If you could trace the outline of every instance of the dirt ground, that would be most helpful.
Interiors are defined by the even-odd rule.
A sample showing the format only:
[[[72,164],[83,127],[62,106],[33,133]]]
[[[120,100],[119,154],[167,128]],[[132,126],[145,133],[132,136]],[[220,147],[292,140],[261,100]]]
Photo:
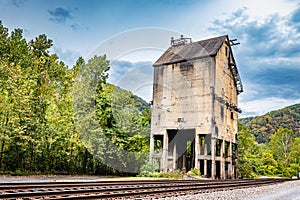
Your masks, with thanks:
[[[41,175],[39,176],[0,176],[0,183],[5,183],[12,182],[10,183],[25,182],[58,182],[77,181],[81,181],[85,182],[90,181],[97,181],[113,179],[117,178],[118,177],[99,176],[77,176],[55,175]]]

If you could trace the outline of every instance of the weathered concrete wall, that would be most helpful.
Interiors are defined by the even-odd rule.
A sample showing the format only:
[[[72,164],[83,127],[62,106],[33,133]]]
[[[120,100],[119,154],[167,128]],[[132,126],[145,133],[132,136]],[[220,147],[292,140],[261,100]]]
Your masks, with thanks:
[[[165,66],[154,67],[153,107],[152,112],[152,133],[156,134],[163,133],[165,129],[180,129],[199,128],[203,134],[211,133],[211,128],[210,124],[212,112],[212,105],[211,87],[213,86],[214,74],[213,65],[214,67],[214,58],[208,57],[203,59],[189,62],[172,64]],[[183,118],[183,122],[178,122],[178,118]]]
[[[237,92],[235,83],[233,75],[229,67],[230,62],[232,62],[230,47],[225,42],[216,56],[216,71],[215,94],[215,107],[214,111],[215,127],[215,137],[218,138],[221,143],[220,146],[220,156],[216,156],[214,159],[220,161],[220,178],[234,177],[235,167],[234,169],[232,154],[232,145],[238,142],[236,140],[238,132],[237,127],[238,119],[238,115],[236,111],[232,109],[231,105],[237,106]],[[227,149],[224,148],[227,141]],[[227,175],[225,169],[227,164]],[[227,152],[227,154],[224,153]]]
[[[232,109],[226,105],[226,103],[237,106],[237,93],[236,88],[231,70],[229,68],[229,63],[228,63],[230,56],[229,46],[224,43],[220,50],[216,56],[216,75],[215,92],[216,96],[215,107],[215,118],[216,126],[218,129],[218,138],[236,143],[237,125],[237,121],[238,117],[237,112]]]

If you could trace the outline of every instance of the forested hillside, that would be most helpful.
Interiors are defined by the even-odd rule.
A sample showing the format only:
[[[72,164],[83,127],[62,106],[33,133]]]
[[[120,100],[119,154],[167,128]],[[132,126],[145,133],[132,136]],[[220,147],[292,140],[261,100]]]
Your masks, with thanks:
[[[272,135],[278,130],[281,128],[287,128],[291,130],[298,136],[300,136],[300,104],[298,104],[287,107],[274,111],[273,111],[261,116],[245,118],[239,120],[243,124],[250,128],[251,133],[255,135],[256,139],[259,143],[263,143],[269,141],[271,135]]]
[[[125,172],[132,173],[137,172],[140,166],[146,162],[149,150],[150,118],[150,112],[146,102],[129,92],[105,82],[109,74],[109,63],[104,56],[96,56],[86,62],[80,57],[74,66],[67,66],[54,54],[49,51],[52,45],[52,40],[48,39],[46,35],[40,35],[29,42],[24,39],[21,28],[10,32],[0,23],[0,173],[21,175],[26,174],[118,174]],[[124,151],[128,153],[128,157],[124,156]]]
[[[262,116],[240,119],[238,140],[239,144],[239,171],[240,177],[272,176],[290,177],[295,176],[299,176],[300,164],[300,123],[299,125],[300,117],[300,104],[296,104],[285,108],[270,112]]]

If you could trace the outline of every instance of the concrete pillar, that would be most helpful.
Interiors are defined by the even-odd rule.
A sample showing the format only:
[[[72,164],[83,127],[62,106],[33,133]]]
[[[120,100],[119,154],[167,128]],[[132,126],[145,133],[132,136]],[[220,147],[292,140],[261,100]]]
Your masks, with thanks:
[[[166,173],[167,169],[168,155],[168,136],[167,131],[165,131],[163,141],[163,146],[162,161],[162,171],[165,171]]]
[[[237,144],[233,144],[235,145],[235,177],[237,180],[238,176],[238,145]]]
[[[225,179],[226,178],[225,165],[225,141],[223,140],[221,140],[220,156],[220,177],[221,179]]]
[[[200,164],[199,159],[200,151],[201,147],[200,149],[200,143],[199,138],[200,140],[198,133],[197,135],[197,131],[195,131],[195,165],[194,167],[200,170]]]
[[[216,159],[215,161],[216,155],[216,138],[213,138],[212,136],[211,143],[211,154],[212,162],[211,175],[212,179],[216,179]]]
[[[154,137],[155,136],[151,135],[150,140],[150,155],[149,162],[152,163],[153,161],[153,157],[152,157],[154,153]]]
[[[207,153],[207,145],[205,142],[204,147],[204,176],[207,177],[207,157],[206,159]]]
[[[173,151],[173,170],[176,170],[177,166],[176,165],[177,155],[177,151],[176,147],[177,145],[175,141]]]
[[[234,173],[233,175],[234,170],[233,169],[232,154],[232,142],[230,141],[228,148],[228,155],[230,158],[230,167],[228,168],[229,172],[228,170],[229,178],[234,178]]]
[[[182,167],[183,165],[182,171],[185,172],[186,172],[186,166],[185,168],[186,164],[186,157],[184,153],[182,156]]]

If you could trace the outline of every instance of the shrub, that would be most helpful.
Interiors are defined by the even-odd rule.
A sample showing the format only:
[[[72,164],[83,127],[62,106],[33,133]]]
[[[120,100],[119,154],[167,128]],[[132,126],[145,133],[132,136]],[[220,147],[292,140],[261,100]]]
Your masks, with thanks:
[[[140,174],[139,172],[138,177],[155,177],[159,175],[156,175],[160,173],[158,173],[158,169],[156,169],[156,167],[152,164],[148,163],[148,164],[143,165],[140,170]]]
[[[190,171],[187,172],[187,175],[192,176],[200,176],[201,174],[199,169],[197,168],[191,168]]]
[[[140,177],[144,177],[159,178],[177,179],[182,179],[184,174],[180,171],[179,170],[166,172],[159,172],[159,169],[153,165],[151,164],[147,164],[143,166],[142,166],[140,170],[140,173],[136,176]]]

